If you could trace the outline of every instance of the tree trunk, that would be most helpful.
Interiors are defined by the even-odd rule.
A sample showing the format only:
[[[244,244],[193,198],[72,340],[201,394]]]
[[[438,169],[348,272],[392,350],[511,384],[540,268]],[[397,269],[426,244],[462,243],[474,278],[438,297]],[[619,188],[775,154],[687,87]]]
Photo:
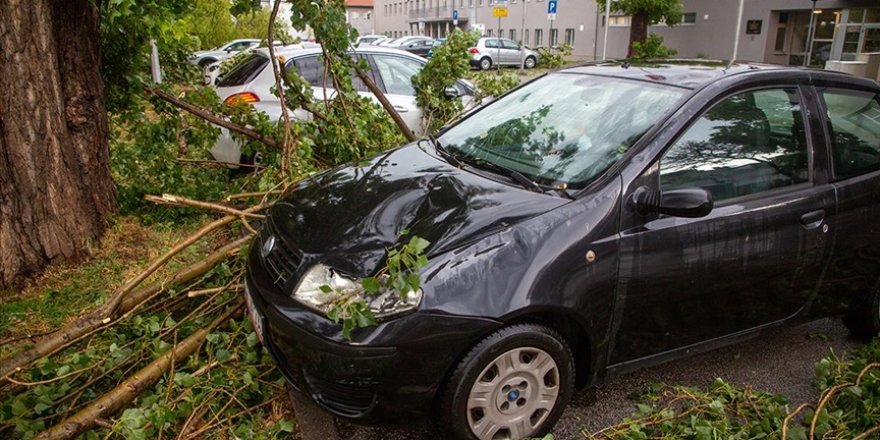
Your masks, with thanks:
[[[638,42],[642,43],[647,39],[648,33],[649,18],[648,14],[644,12],[632,15],[631,22],[630,39],[628,49],[627,57],[631,59],[634,55],[633,50],[633,43]]]
[[[0,286],[7,286],[57,259],[76,260],[88,255],[92,244],[101,236],[107,225],[107,218],[116,208],[116,193],[109,167],[108,121],[104,105],[104,93],[101,70],[99,12],[94,0],[0,0],[0,130]]]

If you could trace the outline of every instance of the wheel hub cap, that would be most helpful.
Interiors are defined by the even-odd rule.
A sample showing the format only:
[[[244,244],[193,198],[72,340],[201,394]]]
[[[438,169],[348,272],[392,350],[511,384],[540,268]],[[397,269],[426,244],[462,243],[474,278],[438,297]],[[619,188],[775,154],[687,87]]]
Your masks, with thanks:
[[[553,409],[559,394],[559,371],[556,363],[551,356],[541,349],[525,347],[511,350],[499,356],[485,368],[472,386],[468,399],[467,414],[469,425],[475,436],[482,440],[517,439],[529,437],[537,431]]]

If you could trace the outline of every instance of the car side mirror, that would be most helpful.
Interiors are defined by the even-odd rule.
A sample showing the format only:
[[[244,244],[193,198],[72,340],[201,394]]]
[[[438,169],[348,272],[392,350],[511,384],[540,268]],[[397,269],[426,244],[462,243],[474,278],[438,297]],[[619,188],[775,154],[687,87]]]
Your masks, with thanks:
[[[460,92],[457,88],[453,86],[449,86],[444,89],[444,96],[449,99],[454,99],[459,97],[460,96]]]
[[[638,214],[643,215],[650,213],[657,213],[675,217],[690,218],[699,218],[707,216],[712,210],[714,206],[711,193],[701,188],[686,188],[661,192],[649,190],[645,187],[640,187],[633,193],[633,200]]]

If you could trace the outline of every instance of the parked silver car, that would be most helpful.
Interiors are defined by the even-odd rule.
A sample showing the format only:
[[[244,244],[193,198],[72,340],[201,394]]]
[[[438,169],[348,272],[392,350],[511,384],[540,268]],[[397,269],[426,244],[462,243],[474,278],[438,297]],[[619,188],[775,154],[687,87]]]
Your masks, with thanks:
[[[189,61],[203,68],[211,64],[233,56],[237,53],[241,51],[254,48],[259,47],[261,39],[237,39],[226,43],[213,49],[195,52]]]
[[[532,68],[536,66],[540,57],[539,53],[521,45],[514,41],[508,39],[485,37],[479,39],[475,47],[468,49],[471,56],[471,65],[486,71],[494,66],[519,66],[521,62],[525,68]]]

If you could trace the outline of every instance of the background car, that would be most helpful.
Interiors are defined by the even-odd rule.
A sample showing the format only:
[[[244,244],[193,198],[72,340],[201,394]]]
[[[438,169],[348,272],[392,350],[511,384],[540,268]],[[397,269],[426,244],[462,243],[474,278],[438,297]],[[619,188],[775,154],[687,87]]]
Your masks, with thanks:
[[[388,38],[384,35],[377,34],[375,35],[367,35],[359,36],[355,43],[360,45],[361,44],[370,44],[374,45]]]
[[[421,133],[422,111],[416,103],[415,92],[411,80],[412,76],[418,73],[427,61],[423,58],[402,50],[367,45],[354,49],[352,53],[365,59],[371,67],[369,74],[412,131]],[[273,121],[281,118],[281,102],[270,90],[276,85],[266,49],[262,48],[253,51],[253,55],[244,60],[217,81],[217,93],[223,101],[241,100],[250,103],[254,108],[267,114]],[[312,85],[316,99],[332,98],[336,92],[330,87],[325,87],[324,63],[319,60],[321,48],[294,46],[276,50],[276,55],[285,58],[288,71],[295,70]],[[221,129],[221,135],[211,152],[218,161],[230,163],[240,163],[240,146],[225,129]],[[459,80],[455,85],[455,91],[463,100],[467,108],[472,102],[474,86],[466,80]],[[375,97],[358,77],[353,75],[352,84],[361,95],[375,100]],[[307,119],[312,116],[302,109],[292,112],[292,117]]]
[[[510,440],[545,436],[562,414],[575,386],[588,386],[629,371],[736,343],[782,325],[791,326],[828,316],[843,316],[853,335],[867,339],[880,334],[880,83],[829,71],[747,65],[709,67],[697,64],[632,65],[617,62],[574,67],[542,76],[480,108],[434,137],[390,150],[364,162],[337,167],[299,185],[269,210],[264,228],[250,247],[244,287],[255,329],[285,376],[326,411],[355,420],[401,420],[418,415],[436,417],[450,439]],[[385,271],[389,251],[418,236],[429,243],[418,290],[366,292],[361,281]],[[346,339],[342,324],[331,319],[334,295],[363,299],[378,323],[355,330]]]
[[[424,37],[420,37],[408,40],[404,44],[396,47],[401,49],[420,56],[426,57],[433,47],[435,39]]]
[[[426,56],[427,58],[431,58],[435,49],[446,42],[446,38],[438,38],[433,41],[432,47],[428,52]]]
[[[258,47],[261,41],[260,39],[238,39],[226,43],[210,50],[195,52],[189,61],[203,68],[213,63],[230,57],[241,51]]]
[[[498,38],[484,37],[479,39],[475,47],[468,49],[471,56],[471,65],[479,68],[486,71],[494,66],[518,66],[522,63],[525,68],[534,68],[537,64],[540,58],[539,53],[508,39]]]

